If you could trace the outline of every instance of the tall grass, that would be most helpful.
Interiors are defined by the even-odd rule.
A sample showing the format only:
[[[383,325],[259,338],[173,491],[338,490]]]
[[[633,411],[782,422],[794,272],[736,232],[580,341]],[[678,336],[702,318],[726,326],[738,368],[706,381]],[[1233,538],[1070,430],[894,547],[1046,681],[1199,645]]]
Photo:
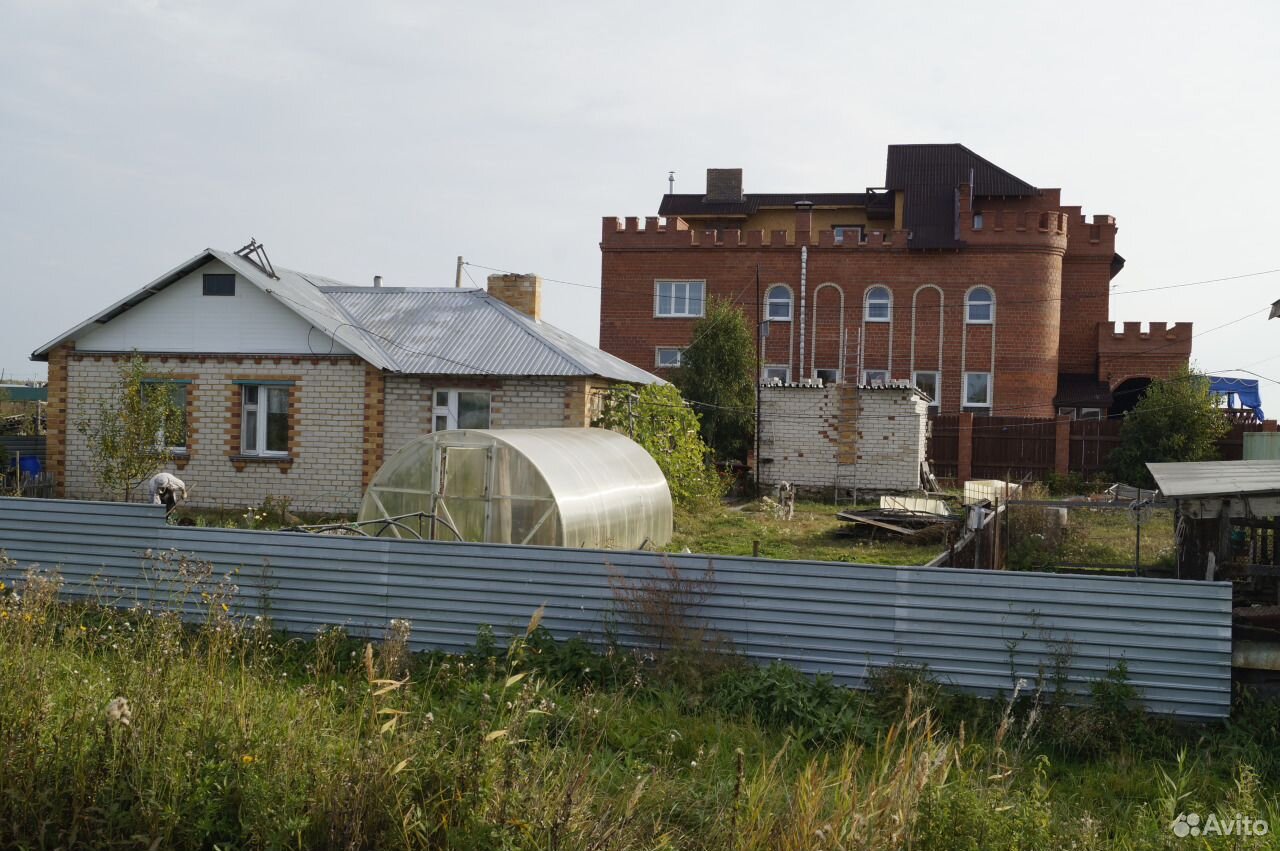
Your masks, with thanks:
[[[616,849],[1173,848],[1166,821],[1183,808],[1223,804],[1268,816],[1274,779],[1246,728],[1219,732],[1224,750],[1211,756],[1194,747],[1181,759],[1121,750],[1084,769],[1051,760],[1022,697],[960,709],[926,683],[900,680],[871,699],[777,669],[726,669],[701,685],[653,679],[657,669],[629,656],[552,640],[536,621],[503,651],[485,642],[469,655],[408,654],[406,625],[394,622],[377,642],[356,641],[331,628],[304,642],[275,635],[265,621],[236,621],[224,607],[232,582],[184,559],[152,565],[171,597],[125,607],[59,603],[56,576],[0,571],[0,846],[35,848],[441,848]],[[1109,807],[1094,782],[1120,792],[1130,774],[1144,778],[1149,796]],[[169,609],[202,612],[198,626],[185,626]]]

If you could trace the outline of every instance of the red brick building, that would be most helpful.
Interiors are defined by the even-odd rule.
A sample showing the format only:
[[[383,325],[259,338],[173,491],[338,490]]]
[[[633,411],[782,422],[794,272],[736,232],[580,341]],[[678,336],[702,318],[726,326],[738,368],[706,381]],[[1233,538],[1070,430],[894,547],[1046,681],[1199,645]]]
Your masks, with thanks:
[[[860,193],[743,194],[741,169],[709,169],[705,194],[666,194],[655,218],[604,218],[602,241],[601,349],[659,374],[676,365],[708,298],[725,298],[739,305],[762,328],[764,377],[793,382],[819,377],[828,382],[910,379],[934,398],[939,411],[1020,416],[1101,416],[1131,407],[1145,383],[1189,361],[1192,324],[1128,323],[1116,334],[1108,314],[1110,284],[1125,262],[1115,249],[1116,219],[1061,204],[1060,190],[1037,188],[958,144],[889,146],[885,186]]]

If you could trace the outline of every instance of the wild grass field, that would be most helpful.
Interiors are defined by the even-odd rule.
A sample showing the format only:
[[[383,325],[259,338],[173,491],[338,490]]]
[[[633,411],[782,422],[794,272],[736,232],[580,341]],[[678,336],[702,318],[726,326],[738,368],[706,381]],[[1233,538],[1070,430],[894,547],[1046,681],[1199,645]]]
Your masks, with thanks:
[[[200,613],[194,625],[163,611],[59,602],[57,575],[0,568],[0,848],[791,849],[1153,849],[1277,847],[1270,836],[1182,839],[1170,827],[1179,812],[1280,819],[1274,800],[1280,777],[1280,707],[1243,696],[1230,722],[1186,726],[1142,715],[1121,669],[1097,684],[1091,709],[1061,706],[1046,683],[1021,683],[1016,693],[991,702],[949,694],[918,669],[891,669],[878,674],[868,692],[850,691],[779,665],[749,668],[725,646],[716,654],[675,637],[642,652],[554,639],[532,615],[528,631],[503,649],[483,628],[469,654],[408,653],[406,624],[393,622],[374,642],[353,640],[334,628],[303,638],[276,634],[267,622],[231,618],[233,585],[185,558],[171,564],[172,605]]]

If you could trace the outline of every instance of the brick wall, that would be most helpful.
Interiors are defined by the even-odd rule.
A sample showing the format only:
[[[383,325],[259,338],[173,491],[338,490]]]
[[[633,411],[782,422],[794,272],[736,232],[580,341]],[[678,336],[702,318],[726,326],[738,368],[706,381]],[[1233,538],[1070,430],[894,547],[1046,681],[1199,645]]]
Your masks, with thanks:
[[[384,452],[388,456],[415,438],[432,432],[433,396],[436,389],[469,389],[488,390],[491,394],[490,424],[492,428],[583,427],[589,425],[589,396],[587,389],[595,384],[583,378],[458,378],[447,376],[411,376],[393,375],[386,378]]]
[[[191,382],[188,386],[189,455],[168,467],[191,487],[189,504],[196,507],[241,509],[258,504],[268,495],[288,498],[295,512],[354,512],[362,495],[362,473],[366,459],[364,435],[366,373],[364,363],[357,358],[192,356],[148,356],[149,366]],[[75,424],[93,416],[99,400],[118,382],[119,357],[70,352],[66,360],[67,411],[66,416],[64,495],[73,498],[113,497],[99,492],[95,482],[89,445]],[[290,391],[289,459],[249,459],[240,454],[240,387],[232,382],[252,380],[294,381]]]
[[[1019,218],[1012,215],[1002,232],[1018,244],[1005,246],[995,239],[953,252],[907,251],[904,234],[892,232],[878,244],[830,245],[830,232],[818,233],[807,254],[804,363],[800,361],[800,250],[785,239],[769,240],[727,231],[719,239],[647,220],[644,229],[606,218],[602,246],[601,348],[634,364],[654,370],[654,347],[687,345],[696,319],[654,317],[654,281],[666,278],[705,280],[708,296],[734,301],[756,323],[755,272],[759,266],[762,298],[772,284],[784,284],[792,288],[794,321],[772,322],[764,359],[767,364],[790,365],[792,381],[811,375],[814,369],[837,369],[849,380],[859,381],[858,369],[888,369],[893,380],[910,380],[915,370],[941,370],[941,410],[954,413],[961,408],[963,371],[994,371],[993,412],[1050,417],[1058,382],[1063,261],[1066,250],[1065,216],[1043,232],[1032,223],[1019,229]],[[965,320],[965,295],[975,286],[990,287],[996,298],[994,325],[969,325]],[[872,286],[887,286],[893,297],[892,323],[863,322],[864,297]],[[994,233],[996,219],[984,225],[983,233]]]
[[[785,481],[808,489],[853,488],[863,491],[889,492],[918,489],[920,464],[925,458],[927,402],[910,388],[859,388],[848,384],[818,388],[791,386],[761,388],[760,480],[767,485]]]

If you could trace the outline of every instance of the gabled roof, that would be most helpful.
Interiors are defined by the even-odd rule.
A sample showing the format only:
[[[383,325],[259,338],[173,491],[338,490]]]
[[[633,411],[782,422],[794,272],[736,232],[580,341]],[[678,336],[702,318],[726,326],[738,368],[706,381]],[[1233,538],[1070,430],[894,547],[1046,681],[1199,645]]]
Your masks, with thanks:
[[[547,323],[533,320],[483,291],[474,289],[419,289],[355,286],[314,274],[302,273],[276,266],[274,278],[252,262],[236,254],[215,249],[207,249],[36,350],[31,358],[42,362],[54,348],[96,324],[103,324],[131,309],[212,260],[217,260],[358,356],[380,369],[399,373],[534,376],[593,376],[635,383],[663,383],[660,378],[604,352]]]
[[[337,283],[320,276],[305,274],[278,267],[274,269],[278,277],[273,278],[253,263],[233,253],[210,248],[203,251],[36,350],[32,356],[33,360],[46,361],[51,350],[96,324],[104,324],[153,296],[212,260],[216,260],[231,268],[242,278],[290,309],[312,325],[370,363],[382,369],[395,369],[394,362],[370,335],[353,325],[348,317],[317,288],[322,285]]]

